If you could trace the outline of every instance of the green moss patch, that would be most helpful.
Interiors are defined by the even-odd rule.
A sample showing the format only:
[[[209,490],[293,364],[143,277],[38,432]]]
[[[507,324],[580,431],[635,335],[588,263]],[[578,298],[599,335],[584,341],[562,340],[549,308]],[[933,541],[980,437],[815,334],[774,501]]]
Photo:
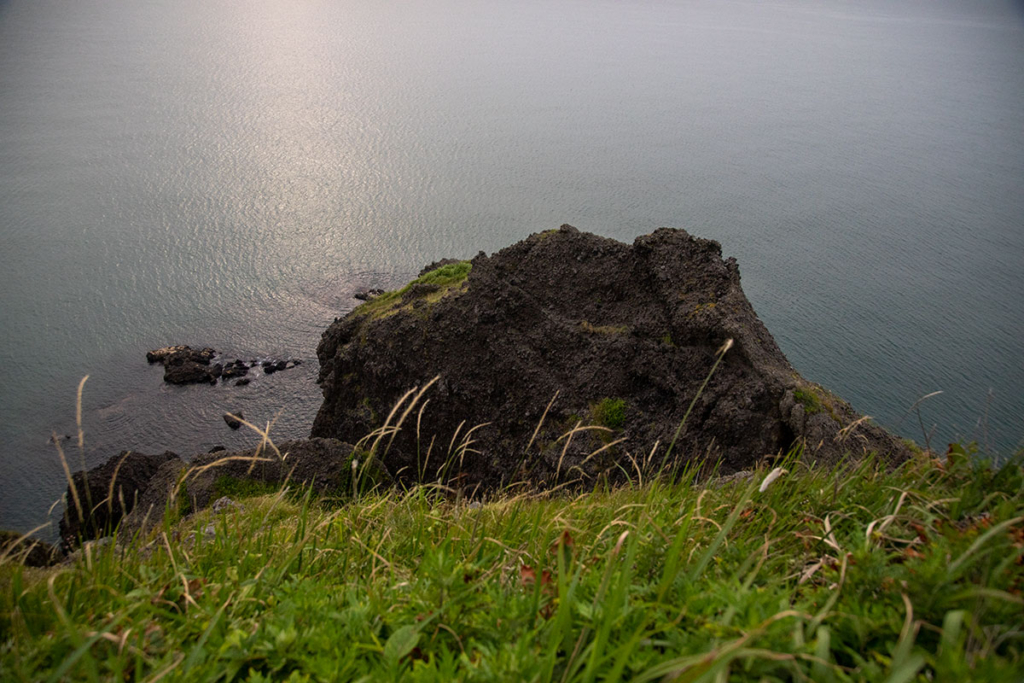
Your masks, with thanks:
[[[367,316],[373,319],[385,317],[412,306],[407,300],[407,295],[416,288],[423,292],[415,298],[422,298],[429,304],[434,303],[448,294],[451,289],[464,283],[472,269],[471,261],[463,261],[458,263],[449,264],[428,272],[412,281],[400,289],[387,292],[361,305],[354,310],[354,314]]]
[[[822,411],[822,404],[820,398],[812,391],[808,389],[795,389],[794,394],[795,400],[803,406],[805,414],[810,415],[818,413]]]
[[[624,426],[626,413],[626,404],[625,400],[617,398],[604,398],[598,403],[591,405],[591,414],[594,424],[612,429],[619,429]]]

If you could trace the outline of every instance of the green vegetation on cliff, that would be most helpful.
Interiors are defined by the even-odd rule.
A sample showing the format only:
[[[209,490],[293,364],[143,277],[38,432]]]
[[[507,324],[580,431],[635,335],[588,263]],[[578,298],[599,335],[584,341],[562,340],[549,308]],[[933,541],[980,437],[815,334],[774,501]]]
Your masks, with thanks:
[[[473,268],[469,260],[445,265],[424,274],[397,290],[388,291],[354,309],[356,314],[377,318],[391,315],[400,310],[403,305],[408,303],[408,298],[423,298],[429,303],[433,303],[440,299],[452,288],[463,283]]]
[[[89,545],[63,567],[35,571],[6,562],[0,568],[0,680],[263,681],[411,680],[656,681],[910,681],[1019,680],[1024,672],[1024,482],[1020,457],[997,470],[956,447],[943,460],[922,454],[893,470],[872,459],[832,470],[810,469],[793,457],[776,468],[697,487],[686,474],[669,483],[638,466],[631,485],[577,495],[507,495],[472,504],[437,486],[375,494],[333,508],[309,495],[263,494],[217,515],[206,510],[125,547]]]

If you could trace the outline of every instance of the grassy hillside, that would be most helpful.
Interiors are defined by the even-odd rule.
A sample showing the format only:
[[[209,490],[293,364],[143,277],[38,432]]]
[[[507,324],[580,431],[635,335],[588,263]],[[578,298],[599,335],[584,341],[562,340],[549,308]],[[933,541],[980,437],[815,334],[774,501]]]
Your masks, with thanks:
[[[682,476],[674,483],[637,476],[629,487],[576,494],[507,495],[483,504],[462,502],[440,487],[370,495],[341,504],[290,491],[244,499],[244,510],[204,511],[161,530],[124,551],[113,545],[87,547],[73,562],[51,570],[29,570],[6,561],[0,568],[0,680],[252,681],[413,680],[660,681],[1020,681],[1024,675],[1024,483],[1020,457],[997,471],[958,447],[941,460],[922,455],[893,472],[873,461],[831,471],[811,470],[792,458],[772,482],[768,471],[701,488]]]

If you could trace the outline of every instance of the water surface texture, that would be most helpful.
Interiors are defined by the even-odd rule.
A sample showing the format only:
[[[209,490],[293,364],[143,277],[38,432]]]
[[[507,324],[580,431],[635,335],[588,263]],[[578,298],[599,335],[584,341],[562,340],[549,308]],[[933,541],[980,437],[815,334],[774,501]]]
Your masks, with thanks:
[[[1006,453],[1024,436],[1024,24],[1016,3],[997,0],[715,1],[283,0],[0,0],[0,527],[26,530],[42,522],[65,485],[51,435],[75,435],[75,389],[85,374],[84,454],[65,439],[72,467],[97,464],[122,448],[189,453],[256,443],[253,433],[228,431],[219,414],[240,409],[282,438],[306,434],[319,403],[314,349],[326,324],[351,309],[356,286],[396,286],[433,259],[492,251],[563,222],[624,241],[666,225],[715,239],[740,262],[746,293],[794,365],[888,427],[923,441],[916,416],[900,420],[920,395],[943,390],[923,405],[923,419],[939,445],[954,437],[977,438]],[[305,365],[242,387],[169,387],[144,360],[145,350],[171,343],[209,345],[235,356],[297,356]]]

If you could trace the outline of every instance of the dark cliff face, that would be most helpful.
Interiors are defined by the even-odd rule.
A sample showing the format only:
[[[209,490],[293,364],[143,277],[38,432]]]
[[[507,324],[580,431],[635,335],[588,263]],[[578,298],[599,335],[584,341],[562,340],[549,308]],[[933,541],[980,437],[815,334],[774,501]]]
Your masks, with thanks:
[[[460,476],[463,483],[495,487],[523,478],[548,484],[634,469],[630,459],[659,465],[676,430],[727,339],[734,342],[695,405],[672,454],[673,467],[695,457],[720,462],[724,472],[743,468],[806,441],[808,458],[835,460],[845,451],[879,450],[893,458],[903,457],[901,444],[865,421],[844,433],[840,431],[859,417],[846,403],[798,377],[742,292],[736,261],[722,259],[719,243],[693,237],[681,230],[661,229],[628,245],[566,227],[535,235],[492,256],[478,255],[464,281],[465,266],[448,265],[423,277],[400,292],[365,304],[329,327],[318,348],[324,399],[311,434],[354,442],[381,425],[404,392],[439,378],[405,422],[383,459],[390,470],[405,480]],[[579,423],[605,425],[610,431],[587,431],[560,438]],[[471,434],[472,443],[462,452],[458,447],[469,430],[484,423]],[[558,395],[534,438],[534,431],[556,391]]]

